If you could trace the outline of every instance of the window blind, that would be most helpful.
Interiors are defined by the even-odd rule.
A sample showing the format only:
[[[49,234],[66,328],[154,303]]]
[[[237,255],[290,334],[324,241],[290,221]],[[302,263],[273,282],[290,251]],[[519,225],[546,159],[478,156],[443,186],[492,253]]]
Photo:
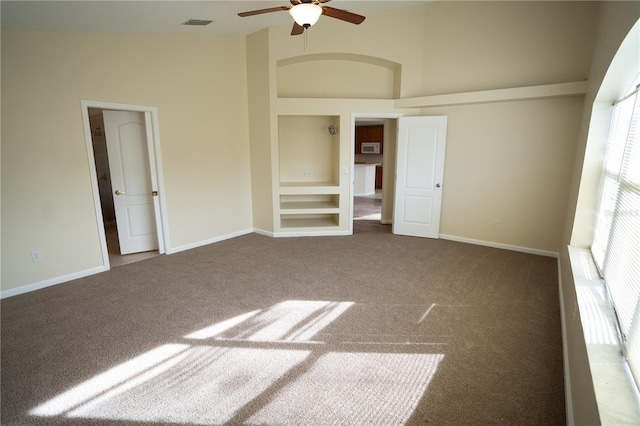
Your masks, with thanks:
[[[640,385],[640,103],[637,90],[629,96],[615,104],[607,143],[600,188],[592,255],[604,279],[618,322],[623,348],[636,383]]]

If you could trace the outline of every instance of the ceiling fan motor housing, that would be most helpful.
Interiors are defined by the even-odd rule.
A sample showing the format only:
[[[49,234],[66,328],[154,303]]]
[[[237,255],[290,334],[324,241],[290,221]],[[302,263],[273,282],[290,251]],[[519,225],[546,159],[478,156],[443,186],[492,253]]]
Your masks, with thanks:
[[[322,8],[315,3],[301,3],[292,7],[289,12],[297,24],[305,28],[308,28],[316,23],[322,13]]]
[[[323,5],[332,0],[290,0],[291,6],[281,6],[238,13],[238,16],[245,17],[267,13],[288,10],[295,22],[292,30],[291,35],[298,35],[303,34],[305,29],[307,29],[316,23],[321,15],[323,15],[343,21],[358,25],[364,21],[366,17],[344,10]]]

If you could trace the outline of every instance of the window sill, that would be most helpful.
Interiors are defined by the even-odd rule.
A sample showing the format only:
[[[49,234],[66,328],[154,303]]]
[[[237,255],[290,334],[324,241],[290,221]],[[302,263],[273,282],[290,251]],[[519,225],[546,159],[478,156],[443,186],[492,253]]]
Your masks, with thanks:
[[[617,334],[614,315],[607,299],[604,283],[600,277],[588,249],[568,247],[576,292],[578,309],[570,314],[573,320],[578,310],[580,316],[600,419],[602,425],[640,425],[640,397],[621,349]]]

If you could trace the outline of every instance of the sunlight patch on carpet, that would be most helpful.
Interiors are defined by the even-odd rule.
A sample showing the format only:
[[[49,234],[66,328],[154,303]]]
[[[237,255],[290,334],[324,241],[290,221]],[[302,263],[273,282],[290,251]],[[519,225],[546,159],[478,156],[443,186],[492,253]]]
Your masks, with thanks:
[[[374,317],[378,318],[388,310],[395,312],[398,307],[382,305],[384,309],[347,302],[287,300],[262,310],[255,310],[222,320],[187,335],[179,343],[163,345],[108,370],[34,408],[29,414],[39,417],[45,417],[182,424],[222,424],[227,422],[253,424],[346,424],[402,424],[409,420],[445,355],[434,353],[399,353],[388,349],[397,342],[389,341],[390,335],[375,344],[380,351],[354,351],[353,346],[361,343],[335,340],[329,343],[316,338],[339,317],[347,331],[364,322],[375,327]],[[422,343],[403,340],[408,352],[415,351]],[[396,328],[404,326],[394,322]],[[343,315],[348,309],[351,315]]]
[[[79,408],[69,413],[69,417],[134,421],[205,424],[220,424],[229,421],[237,411],[260,395],[288,371],[309,356],[309,351],[292,350],[237,348],[193,347],[189,350],[186,356],[170,370],[147,381],[109,398]]]
[[[205,339],[214,337],[240,324],[261,312],[260,310],[256,310],[251,312],[243,314],[215,324],[185,336],[186,338],[199,339]]]
[[[115,367],[63,393],[32,410],[30,414],[37,416],[53,416],[63,414],[97,397],[127,384],[130,379],[139,375],[154,372],[159,372],[168,365],[166,361],[188,349],[189,345],[169,344],[159,347]]]
[[[184,337],[201,339],[206,338],[217,338],[227,340],[241,340],[266,342],[281,341],[308,341],[352,306],[354,302],[303,301],[299,300],[289,300],[277,304],[264,311],[255,311],[226,320],[190,334]]]
[[[247,424],[326,424],[328,419],[333,419],[335,424],[376,424],[385,425],[406,423],[417,406],[444,355],[438,354],[366,353],[327,353],[314,363],[310,370],[282,390],[270,404],[248,419]]]

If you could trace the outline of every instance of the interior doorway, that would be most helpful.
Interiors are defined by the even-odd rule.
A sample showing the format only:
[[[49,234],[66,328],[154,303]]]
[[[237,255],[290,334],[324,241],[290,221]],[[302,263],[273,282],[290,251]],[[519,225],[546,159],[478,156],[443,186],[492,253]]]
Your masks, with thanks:
[[[164,253],[164,231],[162,210],[163,202],[160,198],[161,172],[155,146],[157,140],[151,114],[147,107],[129,107],[125,105],[118,105],[86,102],[83,106],[83,113],[88,150],[90,157],[96,214],[100,227],[99,231],[104,263],[107,269],[147,259]],[[113,115],[121,117],[134,117],[123,126],[114,127]],[[140,237],[154,240],[150,243],[138,244]],[[109,121],[105,123],[105,114],[109,114]],[[127,183],[122,181],[123,175],[127,175]]]
[[[352,229],[354,234],[363,233],[390,233],[392,218],[385,210],[386,197],[393,197],[387,186],[393,185],[385,182],[388,172],[394,169],[394,157],[393,153],[395,149],[394,132],[396,119],[387,117],[359,117],[354,119],[354,126],[353,203]]]

